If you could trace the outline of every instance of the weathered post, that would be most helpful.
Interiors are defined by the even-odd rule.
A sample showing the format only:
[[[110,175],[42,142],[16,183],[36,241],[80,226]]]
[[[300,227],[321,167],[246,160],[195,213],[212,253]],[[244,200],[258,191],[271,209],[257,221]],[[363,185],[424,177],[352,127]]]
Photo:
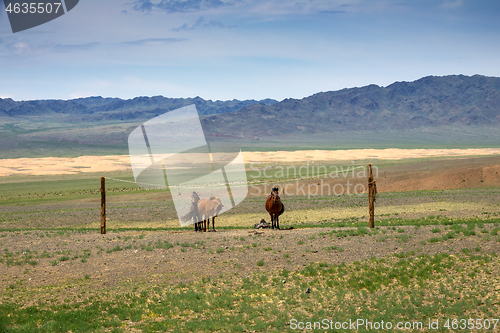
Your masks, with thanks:
[[[105,183],[105,177],[101,177],[101,186],[100,190],[101,194],[101,234],[106,234],[106,202]]]
[[[367,167],[368,171],[368,183],[369,205],[369,226],[370,228],[374,228],[374,210],[375,196],[377,192],[376,187],[376,183],[373,177],[372,165],[370,164],[369,163]]]

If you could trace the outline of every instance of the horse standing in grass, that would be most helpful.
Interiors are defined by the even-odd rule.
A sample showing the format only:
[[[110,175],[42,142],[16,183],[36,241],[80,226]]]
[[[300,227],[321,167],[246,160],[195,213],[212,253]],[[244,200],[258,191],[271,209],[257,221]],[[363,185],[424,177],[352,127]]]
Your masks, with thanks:
[[[200,199],[198,202],[198,209],[200,220],[203,216],[203,218],[200,223],[201,225],[201,230],[205,231],[209,230],[210,218],[212,218],[212,224],[214,233],[215,231],[215,217],[217,217],[219,212],[221,211],[224,206],[219,198],[213,196],[208,199]]]
[[[283,213],[285,209],[283,204],[280,199],[279,194],[279,189],[277,188],[273,188],[270,195],[267,198],[265,208],[266,206],[266,209],[270,215],[271,219],[271,229],[276,229],[274,228],[280,229],[279,224],[279,216]]]

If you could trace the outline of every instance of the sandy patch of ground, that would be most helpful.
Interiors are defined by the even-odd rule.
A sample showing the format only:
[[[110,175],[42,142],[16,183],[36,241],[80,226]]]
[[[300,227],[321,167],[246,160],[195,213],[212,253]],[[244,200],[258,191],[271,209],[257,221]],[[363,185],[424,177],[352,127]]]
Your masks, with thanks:
[[[439,157],[448,156],[462,156],[485,155],[493,155],[500,154],[500,149],[496,148],[466,149],[394,149],[358,149],[329,151],[323,150],[300,151],[256,152],[245,152],[244,157],[246,162],[268,162],[273,161],[292,162],[315,161],[338,161],[367,160],[371,159],[378,160],[395,160],[411,158]]]
[[[245,163],[272,162],[280,162],[285,163],[311,161],[340,161],[363,160],[394,160],[412,158],[455,156],[500,155],[500,148],[484,148],[480,149],[363,149],[328,151],[324,150],[263,152],[243,152]],[[83,156],[75,158],[59,158],[55,157],[37,158],[0,159],[0,176],[7,176],[16,174],[35,175],[74,174],[85,172],[101,172],[130,170],[130,159],[128,155],[113,155],[111,156]]]
[[[128,155],[116,155],[112,156],[83,156],[75,158],[63,158],[57,157],[35,158],[0,159],[0,176],[7,176],[16,174],[33,175],[75,174],[85,172],[98,172],[130,170],[130,159]]]

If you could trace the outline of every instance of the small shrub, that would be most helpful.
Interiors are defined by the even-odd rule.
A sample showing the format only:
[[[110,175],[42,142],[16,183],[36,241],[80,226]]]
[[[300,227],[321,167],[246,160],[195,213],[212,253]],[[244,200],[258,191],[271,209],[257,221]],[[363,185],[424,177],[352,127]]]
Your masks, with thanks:
[[[290,272],[289,270],[285,269],[284,269],[278,274],[283,277],[288,277]]]

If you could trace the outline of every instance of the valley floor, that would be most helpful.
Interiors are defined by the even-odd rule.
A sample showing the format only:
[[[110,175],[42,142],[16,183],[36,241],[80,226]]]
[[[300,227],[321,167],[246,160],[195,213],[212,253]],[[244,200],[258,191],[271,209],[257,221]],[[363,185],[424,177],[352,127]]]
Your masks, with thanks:
[[[367,193],[315,194],[295,194],[294,185],[312,190],[318,182],[346,185],[348,181],[366,184],[366,178],[347,173],[338,177],[323,175],[299,178],[288,176],[281,179],[253,177],[250,195],[241,205],[217,218],[217,232],[195,233],[192,227],[180,228],[169,192],[159,190],[142,190],[129,183],[108,181],[108,234],[99,235],[100,213],[99,173],[82,173],[74,175],[14,175],[0,179],[0,331],[15,332],[119,331],[132,332],[166,331],[175,332],[292,331],[294,320],[313,321],[325,318],[340,320],[363,318],[375,321],[402,320],[427,323],[429,319],[439,319],[444,333],[446,320],[477,318],[494,322],[500,312],[500,176],[500,156],[457,157],[372,161],[378,167],[375,229],[367,228]],[[268,216],[264,208],[264,189],[276,180],[288,190],[281,198],[288,208],[280,220],[283,230],[254,230],[253,225]],[[282,165],[269,161],[258,166],[260,171],[267,170],[275,177]],[[111,178],[130,178],[130,170],[103,173]],[[367,160],[339,164],[343,169],[358,165],[363,169]],[[317,165],[331,165],[329,160]]]

